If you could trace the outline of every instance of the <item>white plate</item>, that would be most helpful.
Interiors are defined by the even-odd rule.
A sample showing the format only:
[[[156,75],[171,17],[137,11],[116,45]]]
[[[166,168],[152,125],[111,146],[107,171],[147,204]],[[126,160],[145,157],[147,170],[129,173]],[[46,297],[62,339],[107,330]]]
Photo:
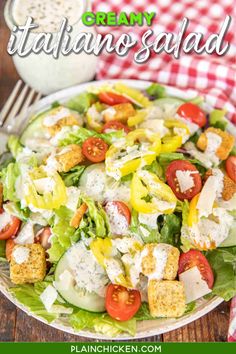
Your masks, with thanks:
[[[177,319],[160,319],[138,322],[136,337],[131,337],[127,335],[121,335],[115,339],[118,340],[130,340],[157,335],[179,328],[203,316],[215,308],[221,303],[223,302],[223,298],[215,297],[213,299],[209,300],[200,299],[197,303],[195,310],[189,314]],[[40,112],[50,106],[54,101],[58,101],[62,102],[86,90],[87,87],[93,85],[101,85],[109,81],[98,81],[100,82],[87,83],[63,90],[44,98],[38,102],[34,113]],[[21,304],[13,297],[9,291],[9,281],[7,277],[7,270],[0,269],[1,272],[0,277],[0,291],[13,303],[29,315],[37,319],[42,322],[47,323],[46,321],[30,312],[25,306]],[[95,333],[91,331],[76,331],[68,324],[61,321],[63,320],[58,320],[48,325],[55,328],[75,335],[102,340],[111,340],[111,338],[101,334]],[[171,87],[167,87],[168,94],[182,98],[190,98],[195,97],[198,93],[194,90],[182,90]],[[130,86],[140,89],[144,89],[150,85],[151,82],[131,80],[121,80],[125,83]],[[212,107],[211,102],[206,102],[204,109],[208,112]],[[110,80],[109,82],[113,83],[120,80]],[[28,115],[30,110],[29,108]]]

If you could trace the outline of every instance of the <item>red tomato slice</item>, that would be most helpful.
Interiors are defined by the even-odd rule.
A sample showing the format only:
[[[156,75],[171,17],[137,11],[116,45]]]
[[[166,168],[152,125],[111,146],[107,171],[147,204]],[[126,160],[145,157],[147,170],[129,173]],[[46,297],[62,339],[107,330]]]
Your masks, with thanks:
[[[201,274],[203,279],[207,282],[208,286],[208,287],[212,289],[214,282],[214,277],[212,269],[207,259],[206,258],[200,251],[196,250],[191,250],[187,252],[180,255],[179,264],[178,274],[180,274],[189,269],[195,267],[193,266],[197,266]]]
[[[178,199],[182,200],[186,199],[189,200],[191,199],[197,194],[201,191],[202,186],[202,182],[200,174],[195,166],[188,161],[182,160],[175,160],[169,164],[166,170],[166,178],[167,182],[175,194]],[[177,177],[175,172],[179,170],[184,171],[192,171],[191,177],[192,177],[194,182],[194,186],[184,192],[181,192]]]
[[[226,161],[226,171],[229,177],[236,183],[236,156],[230,156]]]
[[[205,126],[207,122],[207,119],[205,113],[195,104],[189,102],[183,104],[178,108],[177,113],[183,118],[191,121],[201,127]]]
[[[114,120],[115,121],[110,121],[106,123],[103,127],[102,132],[105,133],[106,133],[110,131],[124,130],[124,132],[128,134],[131,130],[130,131],[129,127],[118,121]]]
[[[106,203],[106,207],[109,207],[109,205],[113,205],[117,207],[118,211],[118,213],[122,215],[126,218],[128,225],[130,224],[131,220],[131,213],[129,207],[124,203],[120,201],[111,201]]]
[[[9,224],[4,227],[4,228],[0,229],[0,240],[6,240],[16,235],[20,227],[21,223],[20,219],[14,216],[11,216],[11,222],[9,222]],[[3,208],[2,210],[1,208],[0,213],[1,214],[6,213]],[[0,227],[1,228],[1,224]]]
[[[121,95],[111,92],[101,92],[99,95],[99,101],[103,103],[112,106],[118,104],[125,103],[129,103],[130,101],[129,99]]]
[[[15,245],[14,239],[11,239],[11,238],[7,240],[6,243],[6,258],[8,261],[9,262],[10,262],[12,253],[13,251],[13,249]]]
[[[105,306],[108,313],[111,317],[119,321],[126,321],[132,318],[136,314],[139,309],[141,305],[141,296],[139,290],[128,289],[122,286],[110,284],[107,289],[106,296]]]
[[[51,242],[50,244],[49,239],[52,233],[50,227],[46,227],[39,231],[35,238],[35,242],[38,243],[40,243],[45,250],[49,249],[51,246]]]
[[[83,143],[82,148],[83,155],[90,161],[96,163],[101,162],[105,160],[105,156],[108,149],[108,146],[103,139],[94,137],[90,137]]]

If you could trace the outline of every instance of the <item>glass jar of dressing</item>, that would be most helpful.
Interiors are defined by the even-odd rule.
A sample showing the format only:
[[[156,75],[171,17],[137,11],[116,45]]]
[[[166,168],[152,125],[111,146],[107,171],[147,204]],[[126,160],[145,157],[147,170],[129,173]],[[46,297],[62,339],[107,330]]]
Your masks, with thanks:
[[[94,79],[97,63],[97,57],[92,54],[87,54],[83,52],[76,54],[72,52],[66,56],[60,54],[57,59],[41,51],[39,54],[31,53],[24,57],[20,57],[17,53],[12,56],[14,63],[19,74],[27,84],[45,95],[67,87]],[[84,26],[81,20],[82,13],[90,9],[89,1],[82,0],[8,0],[5,7],[4,13],[7,24],[11,31],[15,25],[25,25],[28,16],[32,17],[39,27],[31,31],[27,43],[32,43],[38,34],[44,32],[51,32],[55,41],[64,16],[68,19],[68,25],[71,25],[73,30],[70,33],[71,41],[81,32],[92,33],[95,37],[96,33],[94,28]],[[16,32],[16,36],[21,34]]]

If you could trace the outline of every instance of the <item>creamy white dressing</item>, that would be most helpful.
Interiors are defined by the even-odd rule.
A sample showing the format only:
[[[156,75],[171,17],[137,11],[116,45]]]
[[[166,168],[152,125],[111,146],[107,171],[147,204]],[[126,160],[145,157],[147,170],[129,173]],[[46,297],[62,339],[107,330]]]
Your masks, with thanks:
[[[119,282],[119,278],[122,274],[123,275],[125,276],[125,272],[122,264],[120,260],[118,259],[113,258],[109,258],[104,261],[107,274],[109,278],[112,283],[116,283]]]
[[[28,261],[30,253],[30,250],[28,248],[24,247],[18,247],[13,250],[13,254],[12,255],[16,263],[20,265]]]
[[[106,176],[105,172],[99,169],[94,169],[87,174],[86,182],[86,186],[81,187],[81,190],[85,192],[88,196],[93,197],[94,200],[99,201],[103,201],[106,184]]]
[[[134,255],[133,257],[131,254],[124,254],[121,258],[122,261],[128,271],[127,274],[128,272],[129,279],[131,283],[133,288],[136,288],[140,280],[140,273],[141,271],[139,266],[137,266],[137,263],[140,263],[137,260],[140,254],[139,253],[139,252]]]
[[[121,238],[116,238],[112,240],[112,244],[122,253],[129,253],[130,251],[135,249],[135,243],[137,243],[138,242],[134,239],[130,237],[123,237]]]
[[[156,229],[157,227],[157,219],[159,215],[162,215],[159,213],[149,214],[139,213],[138,218],[138,219],[140,223],[145,225],[151,228],[152,229]]]
[[[77,210],[79,195],[80,197],[80,189],[76,187],[72,186],[67,188],[66,189],[67,197],[67,201],[65,206],[69,209],[73,211],[75,211]]]
[[[53,178],[51,177],[44,177],[46,178],[42,178],[33,180],[33,183],[36,189],[39,194],[49,193],[52,192],[55,186],[55,182]]]
[[[14,240],[15,243],[18,244],[33,244],[34,242],[35,233],[34,232],[34,224],[31,222],[33,221],[28,221],[21,229],[17,236]]]
[[[116,181],[114,183],[108,182],[106,185],[104,196],[104,198],[106,201],[110,201],[119,200],[128,203],[130,202],[130,185],[126,183],[122,183],[122,184]]]
[[[121,235],[126,235],[128,232],[129,225],[127,220],[125,216],[120,213],[118,208],[117,205],[111,202],[107,204],[106,203],[105,209],[108,216],[110,226],[110,230],[112,234]]]
[[[81,0],[59,0],[55,1],[43,0],[15,0],[13,7],[13,17],[17,24],[21,25],[25,24],[27,17],[30,16],[34,19],[36,24],[39,26],[36,30],[38,32],[57,32],[61,23],[63,17],[66,17],[68,19],[70,26],[77,22],[80,16],[83,9],[83,5]]]
[[[158,280],[159,280],[163,279],[164,273],[168,258],[168,254],[170,250],[171,246],[166,244],[157,244],[154,249],[153,251],[153,255],[155,259],[155,270],[150,274],[148,276],[149,281],[153,279]]]
[[[210,168],[214,165],[217,165],[215,157],[215,155],[211,155],[211,156],[198,150],[192,142],[187,142],[184,146],[188,153],[196,159],[200,161],[206,168]]]
[[[149,119],[141,123],[139,127],[142,128],[146,128],[151,130],[151,131],[155,133],[159,133],[160,137],[161,138],[168,134],[169,134],[169,129],[164,126],[164,120],[160,119]]]
[[[64,107],[60,107],[53,111],[55,113],[52,113],[46,116],[43,120],[43,125],[47,127],[51,127],[55,125],[61,120],[66,117],[71,116],[71,114],[70,110]]]
[[[78,288],[85,289],[90,292],[94,292],[101,296],[105,296],[105,287],[108,282],[108,279],[104,270],[97,262],[91,251],[86,249],[86,248],[82,242],[79,242],[73,247],[68,251],[66,256],[72,273],[76,282]]]
[[[12,218],[11,215],[6,212],[2,212],[4,213],[0,214],[0,228],[1,230],[5,228],[6,226],[12,222]]]
[[[191,136],[196,133],[199,129],[199,127],[198,125],[194,123],[189,120],[185,119],[181,117],[177,114],[175,116],[176,119],[187,126],[189,130],[189,134],[184,128],[176,127],[173,130],[175,134],[181,136],[182,138],[182,144],[186,142],[189,138]]]
[[[54,146],[58,146],[61,140],[65,139],[69,133],[72,133],[77,131],[78,129],[78,125],[75,125],[71,126],[63,126],[57,134],[50,139],[50,144]]]
[[[196,244],[200,245],[202,247],[210,248],[213,242],[217,247],[228,237],[229,231],[233,222],[233,218],[225,209],[221,208],[214,208],[212,212],[213,218],[201,218],[199,222],[191,227],[184,226],[181,231],[182,236],[190,241],[193,245]]]

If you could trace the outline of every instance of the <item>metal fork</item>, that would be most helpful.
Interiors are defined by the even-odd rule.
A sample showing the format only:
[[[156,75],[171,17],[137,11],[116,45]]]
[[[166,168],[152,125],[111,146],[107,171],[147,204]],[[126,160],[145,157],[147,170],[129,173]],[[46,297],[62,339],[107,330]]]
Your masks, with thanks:
[[[16,84],[13,90],[2,109],[0,113],[0,129],[1,137],[5,135],[6,136],[12,133],[19,134],[27,118],[26,114],[30,105],[32,112],[37,101],[41,98],[41,94],[32,89],[27,85],[20,80]]]

